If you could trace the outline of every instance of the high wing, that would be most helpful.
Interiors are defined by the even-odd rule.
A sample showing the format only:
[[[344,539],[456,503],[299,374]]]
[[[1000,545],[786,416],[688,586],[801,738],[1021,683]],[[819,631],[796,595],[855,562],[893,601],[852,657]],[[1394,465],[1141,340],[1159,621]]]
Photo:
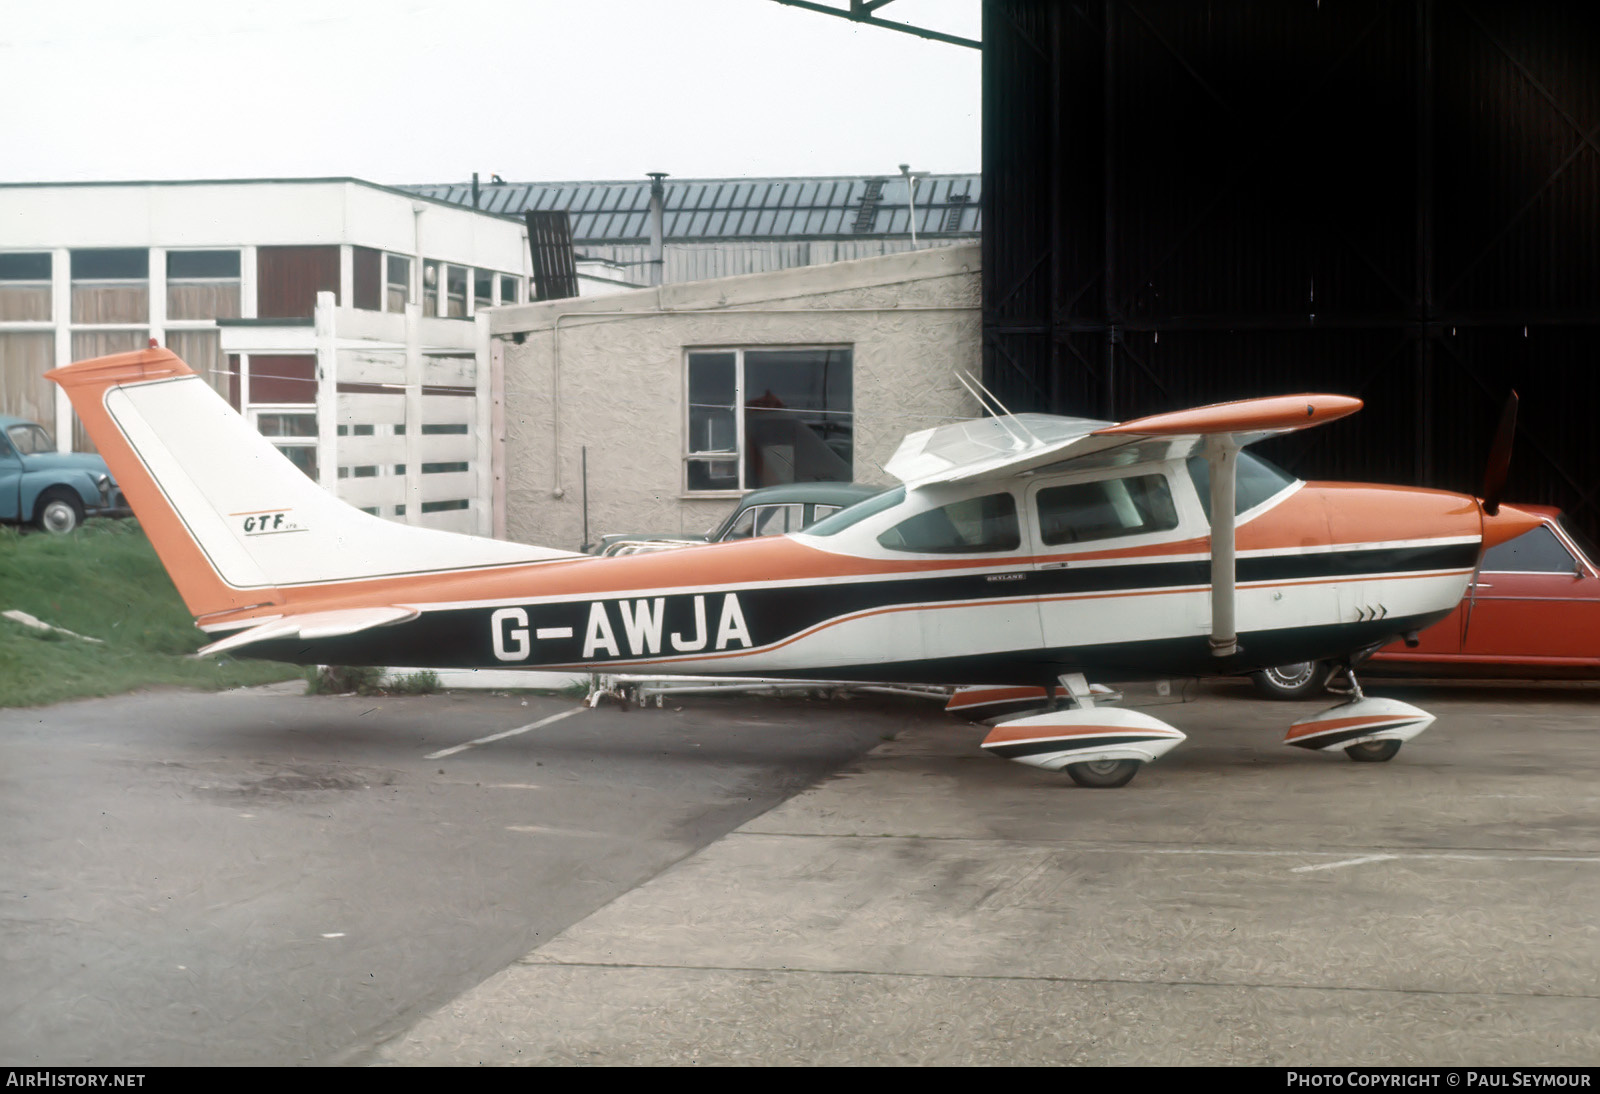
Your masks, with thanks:
[[[1121,423],[1033,414],[1006,415],[944,425],[907,436],[884,469],[912,489],[1018,475],[1047,468],[1061,472],[1080,462],[1085,470],[1122,458],[1129,463],[1147,458],[1148,442],[1160,441],[1165,455],[1175,446],[1197,450],[1205,437],[1225,437],[1235,450],[1259,440],[1336,420],[1361,409],[1362,400],[1338,395],[1314,394],[1257,398],[1156,415]]]
[[[1242,447],[1263,439],[1336,420],[1362,408],[1361,399],[1324,393],[1250,399],[1155,415],[1118,424],[1029,414],[1003,416],[941,426],[908,436],[885,468],[912,489],[1022,475],[1045,469],[1063,471],[1203,453],[1210,466],[1211,650],[1219,658],[1238,651],[1236,624],[1235,507],[1237,454]]]

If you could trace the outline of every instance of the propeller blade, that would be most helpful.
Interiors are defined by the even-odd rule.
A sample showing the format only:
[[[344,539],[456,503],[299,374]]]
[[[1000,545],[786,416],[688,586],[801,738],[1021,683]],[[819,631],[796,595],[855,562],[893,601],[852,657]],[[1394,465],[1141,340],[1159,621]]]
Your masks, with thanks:
[[[1491,516],[1497,514],[1508,476],[1516,425],[1519,398],[1514,390],[1508,395],[1491,447],[1485,473],[1482,494],[1484,512]]]

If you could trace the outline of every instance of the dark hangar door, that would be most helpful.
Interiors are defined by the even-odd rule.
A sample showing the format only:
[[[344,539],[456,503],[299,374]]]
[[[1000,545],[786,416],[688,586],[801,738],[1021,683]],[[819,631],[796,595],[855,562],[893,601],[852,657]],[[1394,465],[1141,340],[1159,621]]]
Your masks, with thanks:
[[[1291,5],[1262,0],[1111,0],[1077,4],[989,0],[984,23],[984,373],[1008,407],[1119,419],[1186,405],[1308,389],[1359,395],[1368,408],[1345,422],[1274,443],[1263,451],[1301,474],[1477,489],[1499,405],[1513,385],[1522,394],[1522,418],[1508,498],[1562,505],[1593,532],[1600,528],[1600,447],[1590,439],[1600,388],[1600,25],[1590,5],[1357,0]]]

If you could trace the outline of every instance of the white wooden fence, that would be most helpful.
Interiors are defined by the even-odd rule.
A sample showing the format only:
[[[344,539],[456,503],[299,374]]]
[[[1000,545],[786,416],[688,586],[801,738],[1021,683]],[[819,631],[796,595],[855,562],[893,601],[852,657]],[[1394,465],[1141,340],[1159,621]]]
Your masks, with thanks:
[[[491,536],[494,527],[488,326],[485,318],[475,323],[422,319],[414,304],[404,314],[404,342],[393,339],[393,332],[360,330],[364,316],[335,308],[332,293],[319,294],[316,314],[318,452],[319,483],[355,507],[385,518],[449,531]],[[370,334],[391,333],[388,340]]]

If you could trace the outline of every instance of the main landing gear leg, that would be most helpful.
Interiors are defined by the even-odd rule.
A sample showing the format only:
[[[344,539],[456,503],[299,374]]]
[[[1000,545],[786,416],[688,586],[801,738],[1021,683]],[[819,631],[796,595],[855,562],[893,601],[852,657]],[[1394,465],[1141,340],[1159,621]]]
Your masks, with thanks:
[[[1095,694],[1081,673],[1060,676],[1065,695],[1062,708],[999,721],[982,744],[985,749],[1003,757],[1050,770],[1065,770],[1078,786],[1100,788],[1120,787],[1130,781],[1144,763],[1159,757],[1185,739],[1184,734],[1156,718],[1140,712],[1096,706]]]
[[[1321,751],[1343,750],[1351,761],[1370,763],[1386,762],[1396,755],[1404,742],[1418,735],[1434,723],[1434,716],[1412,705],[1395,700],[1366,697],[1351,667],[1344,670],[1350,697],[1347,701],[1291,726],[1284,743],[1298,747]]]

